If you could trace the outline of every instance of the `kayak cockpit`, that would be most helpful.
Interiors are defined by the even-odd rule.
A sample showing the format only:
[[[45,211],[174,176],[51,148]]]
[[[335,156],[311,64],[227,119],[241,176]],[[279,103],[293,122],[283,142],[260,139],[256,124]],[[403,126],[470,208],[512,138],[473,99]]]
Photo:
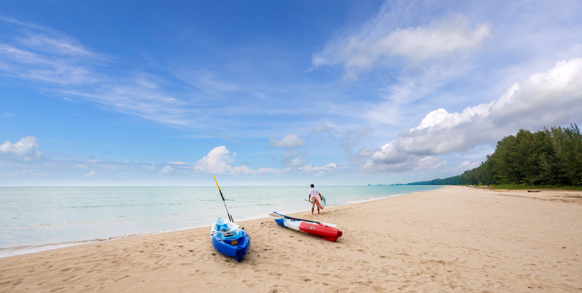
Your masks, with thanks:
[[[241,261],[243,256],[247,253],[250,247],[250,238],[248,234],[244,229],[232,222],[226,220],[222,218],[218,218],[211,228],[211,241],[216,250],[225,255],[234,257],[237,261]]]

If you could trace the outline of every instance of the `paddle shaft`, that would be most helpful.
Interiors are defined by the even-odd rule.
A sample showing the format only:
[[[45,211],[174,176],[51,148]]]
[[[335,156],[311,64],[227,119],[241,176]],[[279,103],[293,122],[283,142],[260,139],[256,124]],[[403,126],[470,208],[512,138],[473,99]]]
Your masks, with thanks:
[[[288,219],[304,221],[305,222],[315,223],[318,224],[323,224],[320,222],[314,221],[302,219],[286,216],[287,215],[282,215],[276,212],[273,213],[276,214]]]
[[[220,193],[222,199],[230,221],[234,223],[234,221],[228,210],[227,206],[225,202],[225,199],[217,182],[215,177],[214,176],[215,181]]]

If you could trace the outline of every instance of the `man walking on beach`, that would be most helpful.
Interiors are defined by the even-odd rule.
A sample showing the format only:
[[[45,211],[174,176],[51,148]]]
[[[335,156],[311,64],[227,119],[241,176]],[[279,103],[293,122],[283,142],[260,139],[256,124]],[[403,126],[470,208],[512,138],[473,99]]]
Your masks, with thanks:
[[[311,188],[309,192],[309,200],[312,204],[312,216],[314,213],[314,209],[316,205],[317,207],[318,214],[320,214],[320,210],[318,200],[318,196],[320,195],[318,190],[314,188],[314,184],[311,184]]]

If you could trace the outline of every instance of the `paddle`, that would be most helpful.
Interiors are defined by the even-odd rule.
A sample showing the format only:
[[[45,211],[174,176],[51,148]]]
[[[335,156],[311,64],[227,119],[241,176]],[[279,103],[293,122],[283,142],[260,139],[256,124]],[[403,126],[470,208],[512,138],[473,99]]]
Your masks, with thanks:
[[[218,188],[222,199],[226,209],[227,213],[228,216],[230,221],[234,223],[234,221],[232,217],[229,213],[227,206],[225,202],[225,199],[217,182],[215,177],[214,175],[214,179],[216,183],[216,185]]]
[[[320,224],[336,228],[338,226],[335,224],[320,222],[303,219],[295,218],[283,215],[276,212],[273,212],[268,215],[274,219],[280,219],[284,218],[292,220],[297,220],[311,223]]]

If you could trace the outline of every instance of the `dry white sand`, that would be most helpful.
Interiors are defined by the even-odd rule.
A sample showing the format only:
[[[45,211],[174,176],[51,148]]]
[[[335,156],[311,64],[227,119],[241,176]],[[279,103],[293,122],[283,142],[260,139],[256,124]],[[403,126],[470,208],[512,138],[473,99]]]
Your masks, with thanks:
[[[96,291],[119,292],[226,292],[385,292],[389,291],[434,292],[582,292],[582,207],[578,193],[567,193],[572,199],[563,202],[544,193],[530,194],[483,190],[465,187],[449,187],[444,189],[327,209],[321,216],[313,217],[306,212],[294,215],[337,224],[344,234],[337,242],[330,242],[277,226],[272,219],[259,219],[241,223],[252,237],[251,250],[241,263],[217,253],[210,244],[209,227],[84,245],[0,259],[0,292],[85,292]]]

